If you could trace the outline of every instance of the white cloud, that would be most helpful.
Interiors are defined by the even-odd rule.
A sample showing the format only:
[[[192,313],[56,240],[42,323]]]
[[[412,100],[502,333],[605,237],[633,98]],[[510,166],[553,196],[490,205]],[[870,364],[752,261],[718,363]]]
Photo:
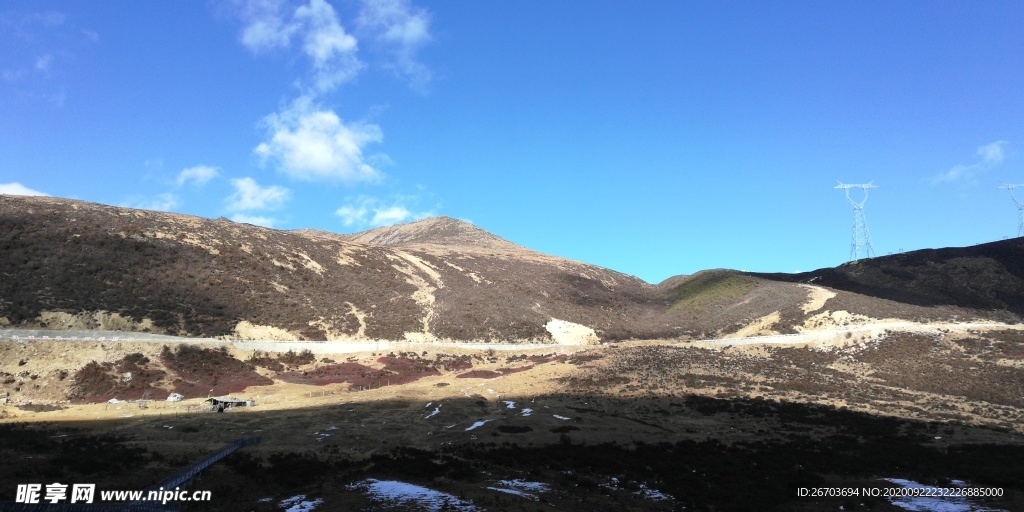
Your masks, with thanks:
[[[241,36],[242,43],[252,51],[257,53],[276,48],[289,46],[291,38],[299,26],[286,20],[282,14],[284,3],[279,0],[250,0],[241,8],[241,16],[246,23]]]
[[[48,70],[53,61],[53,55],[48,54],[37,58],[34,66],[36,70],[44,72]]]
[[[1008,142],[1004,140],[1001,140],[980,146],[976,151],[977,160],[975,163],[967,165],[958,165],[938,175],[933,178],[933,183],[939,183],[952,182],[960,180],[970,180],[975,178],[980,174],[989,169],[999,164],[1005,159]]]
[[[431,80],[430,70],[415,58],[420,48],[432,40],[429,29],[430,17],[426,10],[412,8],[407,0],[363,0],[361,9],[356,22],[359,30],[387,46],[394,56],[395,61],[392,65],[399,73],[407,78],[414,87],[421,87]]]
[[[0,184],[0,194],[24,196],[49,196],[51,195],[37,190],[28,188],[17,182],[11,182],[13,183]]]
[[[290,197],[291,193],[288,189],[278,186],[261,187],[250,176],[239,179],[232,179],[231,183],[236,190],[228,199],[228,210],[237,212],[250,210],[273,209],[281,207]]]
[[[988,165],[994,165],[1002,162],[1005,157],[1005,148],[1008,142],[1004,140],[1001,140],[979,147],[976,153],[982,160],[982,162]]]
[[[362,195],[357,197],[349,199],[346,204],[337,209],[335,213],[341,220],[343,225],[347,227],[377,227],[391,225],[421,219],[435,214],[431,211],[425,211],[415,212],[411,211],[408,203],[414,202],[416,198],[405,196],[398,196],[387,202],[377,198]]]
[[[294,42],[299,41],[303,53],[310,61],[310,74],[298,83],[301,93],[291,104],[263,119],[268,135],[254,150],[264,161],[273,160],[280,171],[296,179],[311,181],[377,182],[383,175],[376,165],[390,160],[384,154],[365,155],[367,145],[383,142],[380,126],[364,122],[345,122],[334,110],[317,105],[318,98],[355,78],[365,66],[359,58],[359,41],[341,22],[335,8],[325,0],[308,0],[294,9],[284,0],[249,0],[242,5],[240,15],[245,24],[241,37],[242,43],[253,52],[291,48]],[[414,84],[425,84],[430,78],[429,70],[416,61],[415,56],[420,47],[430,41],[428,13],[421,9],[413,9],[407,1],[397,0],[363,1],[356,23],[358,29],[381,43],[394,54],[395,63],[390,65]]]
[[[200,165],[184,169],[178,174],[176,181],[178,185],[183,185],[190,182],[199,185],[205,184],[215,177],[219,175],[219,170],[214,167],[203,165]]]
[[[293,39],[301,39],[303,51],[313,65],[312,90],[317,93],[329,92],[341,84],[354,78],[364,65],[358,58],[358,40],[344,29],[333,7],[324,0],[309,0],[308,4],[299,6],[290,13],[283,12],[290,7],[278,0],[249,0],[242,9],[241,16],[246,24],[241,37],[242,43],[252,51],[258,53],[278,48],[287,48],[291,46]]]
[[[235,222],[252,224],[269,228],[273,228],[276,220],[272,218],[264,216],[256,216],[238,213],[231,216],[230,219]]]
[[[317,91],[322,92],[331,91],[339,85],[354,78],[363,67],[357,56],[358,45],[356,38],[346,32],[340,23],[332,6],[323,0],[310,0],[310,4],[298,7],[295,12],[295,19],[304,25],[303,48],[307,56],[312,59],[314,68],[314,84]]]
[[[280,170],[292,177],[304,180],[336,180],[345,182],[376,181],[382,176],[381,172],[372,166],[364,155],[364,148],[369,144],[382,142],[383,136],[378,125],[363,123],[344,123],[334,111],[312,107],[308,98],[304,97],[296,101],[288,110],[264,118],[270,132],[269,140],[258,145],[254,151],[264,159],[271,159],[276,161]]]
[[[170,193],[162,193],[150,198],[141,198],[137,196],[131,199],[126,203],[122,205],[131,208],[160,211],[170,211],[181,204],[178,197]]]

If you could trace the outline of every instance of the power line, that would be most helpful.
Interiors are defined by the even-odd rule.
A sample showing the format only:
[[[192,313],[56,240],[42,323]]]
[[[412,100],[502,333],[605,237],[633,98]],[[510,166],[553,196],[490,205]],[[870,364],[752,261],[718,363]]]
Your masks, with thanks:
[[[1014,196],[1014,189],[1020,187],[1024,187],[1024,184],[1015,184],[1011,185],[1003,184],[998,189],[1006,189],[1009,191],[1011,199],[1014,202],[1018,209],[1019,215],[1017,236],[1019,237],[1024,236],[1024,204]]]
[[[871,182],[864,184],[845,184],[837,180],[838,185],[834,189],[843,189],[849,202],[853,208],[853,224],[851,245],[850,252],[850,261],[874,256],[874,252],[864,210],[864,206],[868,198],[868,189],[878,187]],[[863,191],[863,199],[858,202],[850,197],[850,189],[858,188]]]

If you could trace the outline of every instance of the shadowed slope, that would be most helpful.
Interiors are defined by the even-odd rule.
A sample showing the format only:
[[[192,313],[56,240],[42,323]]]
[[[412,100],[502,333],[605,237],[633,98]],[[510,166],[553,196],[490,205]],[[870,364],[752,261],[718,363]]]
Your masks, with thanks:
[[[896,301],[924,306],[951,305],[982,310],[1004,310],[1024,316],[1024,237],[1007,240],[960,248],[927,249],[851,262],[835,268],[828,268],[797,274],[748,274],[762,278],[791,282],[804,282]]]

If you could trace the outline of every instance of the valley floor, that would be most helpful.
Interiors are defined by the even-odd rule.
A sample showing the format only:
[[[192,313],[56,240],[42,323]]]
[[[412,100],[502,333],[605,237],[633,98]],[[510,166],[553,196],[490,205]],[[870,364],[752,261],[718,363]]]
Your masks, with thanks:
[[[146,368],[176,374],[159,343],[114,340],[73,342],[50,340],[0,341],[2,372],[13,377],[0,428],[2,459],[32,463],[9,465],[0,474],[0,500],[12,499],[17,482],[88,481],[107,488],[142,488],[235,439],[257,435],[263,440],[207,470],[195,487],[213,491],[216,502],[195,510],[280,510],[283,501],[301,495],[320,502],[318,510],[432,510],[429,501],[379,501],[371,491],[399,482],[445,494],[478,510],[677,510],[900,510],[900,504],[882,497],[850,499],[797,497],[798,487],[899,487],[892,479],[946,487],[962,480],[970,487],[1003,489],[1004,495],[964,506],[1024,511],[1024,334],[1018,325],[912,325],[883,325],[765,340],[645,341],[625,342],[592,347],[519,346],[515,351],[431,348],[336,354],[337,363],[323,355],[275,370],[257,366],[257,373],[272,381],[231,394],[256,402],[221,414],[206,412],[204,389],[178,403],[161,400],[90,403],[66,398],[71,379],[58,377],[92,360],[116,362],[139,352],[151,361]],[[242,362],[258,353],[227,342],[193,344]],[[345,364],[381,371],[373,380],[331,381]]]

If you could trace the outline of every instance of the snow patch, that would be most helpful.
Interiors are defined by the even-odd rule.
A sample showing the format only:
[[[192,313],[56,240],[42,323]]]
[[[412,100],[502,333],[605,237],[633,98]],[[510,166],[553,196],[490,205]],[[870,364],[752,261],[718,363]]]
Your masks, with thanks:
[[[500,487],[487,487],[487,489],[499,492],[516,495],[530,500],[537,501],[538,497],[534,493],[548,492],[550,489],[550,485],[539,482],[531,482],[515,479],[517,480],[499,480]]]
[[[533,409],[531,408],[524,408],[521,415],[524,417],[528,417],[532,415]]]
[[[890,503],[905,510],[917,512],[1008,512],[1004,510],[991,509],[970,503],[966,498],[957,496],[929,497],[919,497],[908,496],[889,498]],[[906,488],[934,490],[937,495],[941,490],[909,480],[893,478],[885,478],[884,480]],[[953,481],[962,483],[962,481]]]
[[[638,485],[640,489],[635,493],[644,498],[655,501],[665,501],[672,500],[672,497],[655,489],[650,488],[645,484],[642,483]]]
[[[469,427],[464,430],[466,431],[470,431],[482,426],[492,420],[481,420],[483,421],[478,421]]]
[[[310,501],[306,501],[306,495],[298,495],[293,497],[285,499],[279,503],[279,506],[285,510],[285,512],[311,512],[324,502],[320,497]]]
[[[469,501],[460,499],[452,495],[435,490],[399,481],[382,481],[374,479],[369,479],[346,486],[350,490],[356,490],[363,491],[376,501],[382,501],[397,506],[407,507],[418,506],[426,510],[433,512],[444,510],[455,510],[469,512],[479,510]]]
[[[508,410],[509,409],[515,409],[515,405],[514,401],[501,401],[506,404]]]
[[[440,413],[440,408],[442,404],[438,404],[438,405],[431,413],[424,417],[424,419],[428,419]]]
[[[556,418],[556,419],[563,420],[569,420],[572,418],[561,416],[556,414],[552,416]]]

